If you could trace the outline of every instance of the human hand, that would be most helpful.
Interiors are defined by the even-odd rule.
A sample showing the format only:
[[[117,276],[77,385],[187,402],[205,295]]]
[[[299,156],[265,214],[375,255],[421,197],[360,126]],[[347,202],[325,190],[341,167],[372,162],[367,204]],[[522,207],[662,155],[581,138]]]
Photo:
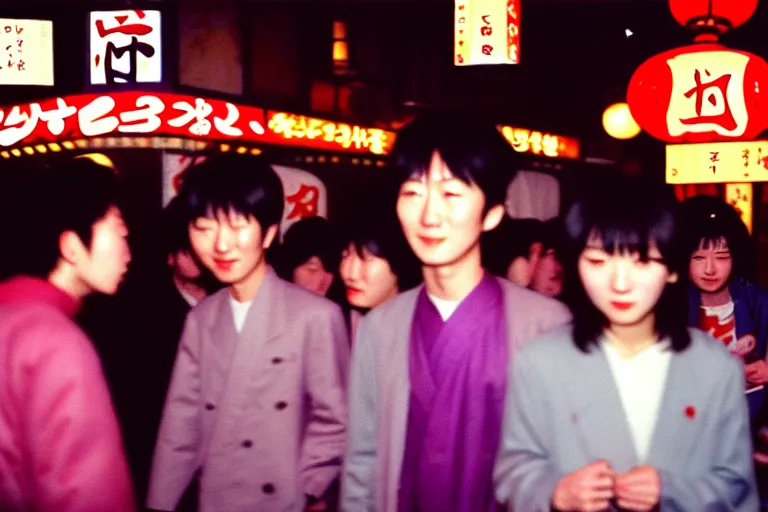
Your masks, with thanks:
[[[738,339],[729,350],[735,355],[739,357],[743,358],[752,352],[756,346],[756,339],[752,334],[747,334]]]
[[[592,463],[562,478],[556,486],[553,497],[553,507],[558,510],[580,512],[598,512],[608,509],[611,500],[614,496],[614,483],[615,473],[607,461],[601,460]]]
[[[644,512],[651,511],[659,503],[661,494],[661,480],[657,470],[650,466],[645,465],[643,466],[638,466],[623,474],[615,477],[615,494],[618,506],[623,509],[640,512]]]
[[[749,383],[753,385],[759,385],[768,383],[768,363],[764,360],[760,360],[755,362],[745,365],[745,375]]]

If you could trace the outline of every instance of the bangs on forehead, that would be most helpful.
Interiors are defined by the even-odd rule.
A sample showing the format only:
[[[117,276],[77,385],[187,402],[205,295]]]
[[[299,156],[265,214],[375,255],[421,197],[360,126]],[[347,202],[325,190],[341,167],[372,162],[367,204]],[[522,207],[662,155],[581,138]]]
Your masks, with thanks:
[[[731,251],[726,236],[709,235],[702,238],[699,245],[699,249],[702,250],[727,251]]]
[[[406,165],[410,172],[407,179],[419,181],[426,178],[431,166],[434,155],[436,152],[439,159],[444,165],[442,171],[442,179],[449,179],[456,178],[469,185],[473,183],[473,180],[467,164],[458,158],[451,155],[451,151],[447,149],[435,148],[430,150],[423,150],[415,151],[406,157],[400,159],[403,161],[401,165]]]
[[[193,219],[203,217],[215,219],[222,214],[226,216],[238,215],[246,217],[250,215],[247,205],[243,202],[222,197],[215,194],[201,194],[194,198],[191,210]]]
[[[585,247],[598,247],[609,253],[630,254],[638,254],[641,260],[647,261],[649,250],[655,247],[664,259],[669,255],[664,254],[668,244],[668,240],[672,227],[673,219],[663,216],[659,219],[641,218],[623,218],[619,217],[609,218],[595,224],[588,233],[585,243]]]

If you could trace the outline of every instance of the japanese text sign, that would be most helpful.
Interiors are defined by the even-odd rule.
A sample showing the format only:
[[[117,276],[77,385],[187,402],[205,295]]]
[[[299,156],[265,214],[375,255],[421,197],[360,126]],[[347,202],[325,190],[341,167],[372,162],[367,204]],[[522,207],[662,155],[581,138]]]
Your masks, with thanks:
[[[740,183],[768,181],[768,141],[754,141],[752,142],[730,142],[701,144],[667,145],[666,150],[666,182],[672,184],[715,183]]]
[[[112,134],[124,135],[149,134],[175,135],[196,138],[222,140],[263,141],[265,131],[263,127],[264,110],[248,106],[237,106],[228,102],[191,96],[163,93],[121,92],[107,95],[90,94],[55,98],[29,104],[0,109],[0,146],[7,147],[21,143],[32,144],[57,141],[63,138],[97,137]]]
[[[512,146],[515,151],[522,153],[526,153],[553,158],[572,159],[580,159],[580,143],[578,139],[559,135],[555,135],[544,132],[508,126],[500,126],[498,127],[502,134]]]
[[[50,86],[54,85],[52,22],[43,20],[9,19],[0,18],[0,85],[29,85]]]
[[[455,0],[454,49],[454,64],[458,66],[493,64],[518,64],[520,59],[520,0]]]
[[[689,132],[707,132],[712,131],[724,136],[742,136],[746,130],[748,118],[744,95],[744,80],[749,57],[743,54],[731,52],[700,52],[677,55],[667,61],[672,73],[672,92],[667,114],[667,124],[670,135],[674,137]]]
[[[282,138],[281,144],[306,145],[309,140],[312,146],[333,150],[368,152],[378,155],[384,155],[388,154],[395,139],[395,133],[376,128],[369,128],[343,123],[339,123],[282,112],[269,111],[267,118],[267,127],[271,135]]]
[[[161,11],[143,10],[126,10],[122,11],[94,11],[90,13],[90,84],[143,83],[153,83],[160,82],[162,78]]]
[[[131,91],[104,94],[87,94],[53,98],[28,104],[0,107],[0,147],[46,143],[69,139],[126,135],[145,135],[176,136],[194,139],[228,142],[261,143],[297,146],[343,152],[384,155],[390,151],[396,135],[390,131],[322,120],[281,112],[270,112],[268,130],[264,109],[213,99],[179,94]]]

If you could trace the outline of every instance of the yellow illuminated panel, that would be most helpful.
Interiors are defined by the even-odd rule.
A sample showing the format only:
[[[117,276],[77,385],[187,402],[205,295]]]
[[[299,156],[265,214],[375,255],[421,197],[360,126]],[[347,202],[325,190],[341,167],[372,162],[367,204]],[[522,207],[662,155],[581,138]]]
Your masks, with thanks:
[[[517,152],[526,153],[554,158],[571,159],[580,159],[580,144],[578,139],[544,132],[509,126],[499,126],[500,131],[507,140]]]
[[[750,183],[730,183],[725,185],[725,198],[726,202],[734,207],[740,215],[742,220],[751,234],[753,226],[753,210],[752,206],[753,196],[753,185]]]
[[[672,184],[721,183],[746,183],[768,181],[768,141],[754,141],[750,142],[731,142],[670,145],[666,145],[666,182]]]
[[[385,130],[335,122],[282,112],[269,112],[267,126],[272,136],[279,138],[281,143],[292,141],[304,146],[341,151],[369,152],[374,154],[383,155],[388,154],[395,139],[395,134]]]

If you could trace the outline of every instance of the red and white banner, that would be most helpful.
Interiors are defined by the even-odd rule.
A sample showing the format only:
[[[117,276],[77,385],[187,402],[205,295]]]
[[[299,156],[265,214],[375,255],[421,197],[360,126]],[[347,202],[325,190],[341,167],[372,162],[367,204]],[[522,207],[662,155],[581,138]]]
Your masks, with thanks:
[[[269,111],[269,122],[263,109],[214,99],[179,94],[132,91],[105,94],[87,94],[53,98],[27,104],[0,108],[0,148],[106,136],[174,136],[223,142],[240,142],[290,145],[334,151],[379,155],[388,154],[395,139],[395,132],[314,118],[282,112]]]
[[[264,139],[264,110],[248,106],[239,106],[225,101],[166,93],[120,92],[103,95],[89,94],[55,98],[24,105],[19,105],[0,110],[0,146],[7,147],[21,143],[34,144],[61,140],[111,135],[172,135],[204,139],[227,140],[260,141]]]

